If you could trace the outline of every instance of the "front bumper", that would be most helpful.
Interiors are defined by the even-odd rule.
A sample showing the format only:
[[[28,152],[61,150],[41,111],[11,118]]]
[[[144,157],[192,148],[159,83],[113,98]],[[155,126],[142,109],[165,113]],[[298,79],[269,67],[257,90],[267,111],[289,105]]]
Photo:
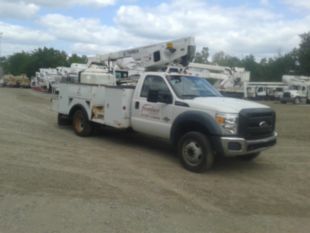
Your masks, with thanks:
[[[273,136],[266,138],[254,140],[247,140],[243,138],[231,137],[221,137],[220,139],[223,152],[224,156],[228,157],[239,156],[248,154],[255,153],[265,150],[275,145],[277,141],[277,133],[275,132]]]

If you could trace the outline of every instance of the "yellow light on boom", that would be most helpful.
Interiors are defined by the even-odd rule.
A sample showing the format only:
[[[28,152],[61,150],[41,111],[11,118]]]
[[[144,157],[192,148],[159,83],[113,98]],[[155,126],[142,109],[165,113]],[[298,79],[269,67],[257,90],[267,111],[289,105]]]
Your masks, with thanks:
[[[173,49],[174,47],[172,42],[168,42],[167,45],[167,49]]]

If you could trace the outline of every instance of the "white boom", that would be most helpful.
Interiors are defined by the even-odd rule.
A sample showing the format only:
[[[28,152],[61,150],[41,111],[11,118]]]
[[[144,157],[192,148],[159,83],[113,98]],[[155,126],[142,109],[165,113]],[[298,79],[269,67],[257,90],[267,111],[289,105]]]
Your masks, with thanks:
[[[98,55],[94,58],[89,58],[89,64],[94,63],[105,63],[110,68],[116,65],[121,68],[127,67],[121,62],[128,58],[132,59],[135,67],[141,67],[147,70],[157,69],[161,68],[170,64],[176,63],[185,66],[191,61],[195,54],[195,42],[193,37],[189,37],[180,39],[141,47],[106,54],[102,55]]]
[[[194,63],[190,63],[186,71],[193,75],[210,80],[212,80],[212,82],[217,89],[226,95],[231,96],[238,96],[243,97],[244,82],[249,82],[250,78],[250,73],[243,68],[235,67],[229,67],[214,65]]]

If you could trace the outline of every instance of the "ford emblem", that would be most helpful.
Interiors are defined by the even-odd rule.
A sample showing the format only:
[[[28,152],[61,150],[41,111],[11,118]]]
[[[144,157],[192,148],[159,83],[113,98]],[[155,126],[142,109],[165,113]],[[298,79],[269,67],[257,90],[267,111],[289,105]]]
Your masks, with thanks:
[[[261,121],[259,124],[260,129],[261,128],[265,128],[269,126],[269,124],[265,121]]]

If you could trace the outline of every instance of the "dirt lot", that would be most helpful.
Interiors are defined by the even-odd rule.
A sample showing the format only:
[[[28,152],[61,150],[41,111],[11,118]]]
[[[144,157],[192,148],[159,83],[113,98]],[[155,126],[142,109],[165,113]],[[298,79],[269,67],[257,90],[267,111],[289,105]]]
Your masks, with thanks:
[[[101,232],[201,232],[208,233],[243,232],[247,233],[276,232],[310,233],[310,106],[302,106],[271,104],[277,112],[279,139],[278,145],[265,153],[254,162],[250,163],[233,160],[227,160],[219,162],[213,171],[202,174],[193,174],[183,169],[167,144],[156,140],[139,135],[122,134],[104,131],[91,138],[78,138],[70,128],[59,128],[56,124],[56,114],[50,110],[49,96],[28,90],[8,89],[1,88],[0,96],[0,233],[48,233],[65,232],[84,233]]]

